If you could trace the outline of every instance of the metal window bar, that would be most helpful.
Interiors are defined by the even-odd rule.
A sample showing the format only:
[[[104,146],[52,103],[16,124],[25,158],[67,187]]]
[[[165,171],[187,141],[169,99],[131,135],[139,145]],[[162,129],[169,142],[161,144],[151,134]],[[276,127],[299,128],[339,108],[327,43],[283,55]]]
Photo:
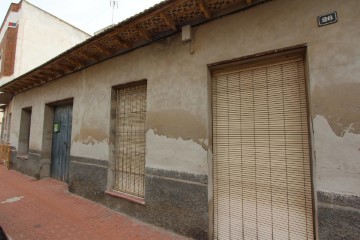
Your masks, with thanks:
[[[114,173],[115,179],[113,189],[119,191],[139,197],[144,197],[145,187],[144,181],[145,171],[145,156],[146,112],[146,83],[139,83],[139,84],[127,86],[117,89],[116,90],[116,121],[115,136],[116,152]]]

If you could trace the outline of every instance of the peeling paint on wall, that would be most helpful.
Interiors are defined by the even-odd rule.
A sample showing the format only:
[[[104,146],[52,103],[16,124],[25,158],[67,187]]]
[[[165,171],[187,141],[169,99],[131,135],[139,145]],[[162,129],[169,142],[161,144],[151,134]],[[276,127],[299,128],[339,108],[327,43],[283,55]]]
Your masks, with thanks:
[[[347,133],[351,133],[360,134],[360,83],[341,83],[343,84],[330,85],[326,86],[326,85],[321,86],[317,85],[312,92],[312,104],[313,116],[318,116],[316,115],[324,116],[328,122],[333,132],[338,136],[342,137]]]
[[[146,138],[146,167],[182,172],[186,172],[196,174],[207,174],[208,167],[207,162],[207,151],[203,149],[201,145],[197,143],[192,140],[185,140],[181,138],[170,138],[155,133],[151,128],[147,133]]]
[[[104,133],[103,130],[99,129],[91,128],[81,128],[78,134],[75,135],[74,140],[76,142],[80,142],[84,144],[89,144],[93,145],[99,142],[101,142],[107,140],[108,140],[108,134]]]
[[[152,129],[155,134],[164,136],[175,139],[180,138],[184,140],[192,140],[202,146],[207,151],[207,140],[206,142],[207,135],[207,131],[205,125],[200,122],[194,115],[186,111],[177,109],[178,110],[173,110],[150,112],[147,113],[147,119],[148,129]]]
[[[314,129],[314,141],[316,152],[316,171],[317,181],[316,181],[318,190],[330,192],[355,194],[360,196],[360,178],[359,180],[360,172],[360,155],[358,150],[360,146],[360,134],[346,133],[342,136],[336,136],[333,131],[332,132],[328,121],[325,117],[317,115],[314,119],[313,123]]]
[[[81,157],[100,160],[108,160],[109,158],[109,146],[108,142],[104,140],[105,141],[100,141],[93,144],[86,144],[79,142],[73,142],[71,146],[70,155],[73,156]]]

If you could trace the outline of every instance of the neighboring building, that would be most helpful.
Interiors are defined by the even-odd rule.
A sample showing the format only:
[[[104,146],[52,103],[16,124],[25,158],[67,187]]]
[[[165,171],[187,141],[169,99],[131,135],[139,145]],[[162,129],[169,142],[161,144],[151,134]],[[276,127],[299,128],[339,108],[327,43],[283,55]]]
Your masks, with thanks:
[[[70,191],[142,220],[197,239],[360,239],[360,166],[359,162],[360,130],[360,79],[359,16],[360,1],[354,0],[291,0],[262,1],[258,0],[168,0],[104,31],[1,87],[1,91],[14,95],[10,143],[15,149],[12,158],[12,168],[38,178],[50,176],[68,183]],[[322,27],[318,27],[318,16],[335,11],[339,21]],[[333,14],[320,19],[326,23],[337,17]]]
[[[36,67],[40,65],[64,51],[90,37],[88,34],[80,30],[58,18],[38,8],[25,0],[23,0],[18,3],[12,3],[9,8],[0,29],[0,86]],[[12,96],[7,94],[0,94],[0,104],[8,104]],[[5,111],[5,118],[10,119],[12,109],[8,108]],[[8,140],[7,128],[5,124],[3,139]]]

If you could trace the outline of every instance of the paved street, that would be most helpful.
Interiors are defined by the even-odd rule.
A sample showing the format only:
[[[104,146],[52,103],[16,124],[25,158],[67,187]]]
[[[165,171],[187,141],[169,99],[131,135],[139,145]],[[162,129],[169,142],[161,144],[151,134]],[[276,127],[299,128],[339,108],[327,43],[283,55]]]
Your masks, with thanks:
[[[186,239],[179,236],[118,213],[100,205],[72,194],[67,191],[67,185],[52,179],[47,179],[39,181],[12,170],[7,170],[4,165],[0,165],[0,224],[14,240],[38,240],[49,239],[53,240],[62,239],[80,240],[119,239],[123,240],[128,239]]]

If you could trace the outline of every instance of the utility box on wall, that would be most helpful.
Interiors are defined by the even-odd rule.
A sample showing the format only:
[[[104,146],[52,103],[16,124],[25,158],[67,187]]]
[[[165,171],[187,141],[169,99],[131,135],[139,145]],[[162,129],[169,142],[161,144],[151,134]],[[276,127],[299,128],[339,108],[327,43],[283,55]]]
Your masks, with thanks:
[[[187,26],[183,26],[182,29],[182,41],[185,42],[190,41],[192,39],[191,30],[191,25],[185,25]]]

